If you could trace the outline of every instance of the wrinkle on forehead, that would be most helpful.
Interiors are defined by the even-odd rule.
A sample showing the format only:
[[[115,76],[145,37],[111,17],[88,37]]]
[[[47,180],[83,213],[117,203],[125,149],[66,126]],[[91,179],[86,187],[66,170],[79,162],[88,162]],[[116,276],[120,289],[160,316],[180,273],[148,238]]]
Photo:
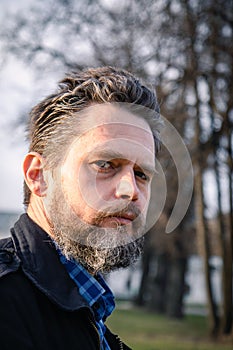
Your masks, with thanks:
[[[75,139],[70,146],[65,158],[71,153],[73,153],[74,160],[78,155],[79,158],[83,158],[87,156],[87,154],[93,152],[99,147],[103,152],[105,148],[111,149],[123,156],[120,158],[126,158],[133,161],[139,158],[140,162],[144,158],[146,159],[146,163],[154,163],[155,153],[155,148],[153,135],[149,125],[146,120],[137,116],[122,108],[110,105],[96,105],[88,108],[85,113],[84,119],[84,130],[82,134]]]
[[[85,157],[91,154],[96,155],[100,155],[108,157],[112,159],[115,158],[129,159],[136,163],[138,158],[140,163],[145,162],[154,163],[154,144],[152,135],[140,129],[133,127],[128,130],[128,125],[125,131],[121,130],[125,126],[112,124],[114,125],[107,125],[107,128],[102,126],[93,129],[74,141],[70,149],[71,153],[73,151],[75,155],[81,158]]]
[[[91,105],[81,112],[80,116],[76,119],[82,122],[79,123],[79,128],[82,135],[98,127],[104,128],[106,130],[106,125],[116,125],[128,127],[134,127],[142,130],[150,134],[152,134],[151,128],[145,117],[147,110],[147,108],[144,112],[145,115],[139,115],[133,113],[124,106],[130,105],[126,103],[122,104],[118,103],[117,104],[111,103],[105,103],[103,104],[99,104]]]

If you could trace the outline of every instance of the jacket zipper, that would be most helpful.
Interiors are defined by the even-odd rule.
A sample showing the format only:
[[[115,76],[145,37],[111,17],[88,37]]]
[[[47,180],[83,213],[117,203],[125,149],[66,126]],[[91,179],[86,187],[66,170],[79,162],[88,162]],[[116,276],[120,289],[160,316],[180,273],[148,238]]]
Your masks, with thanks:
[[[98,339],[99,346],[99,350],[101,350],[101,342],[99,333],[98,328],[97,328],[95,323],[94,323],[92,319],[90,319],[90,322],[94,329],[97,335]]]
[[[99,342],[99,349],[101,350],[101,344],[100,337],[98,329],[92,319],[90,319],[90,322],[93,327],[95,330],[97,334]],[[124,345],[122,341],[118,335],[117,334],[116,339],[118,342],[119,346],[119,350],[124,350]]]
[[[121,340],[119,336],[116,336],[116,340],[118,341],[119,345],[119,350],[124,350],[123,342]]]

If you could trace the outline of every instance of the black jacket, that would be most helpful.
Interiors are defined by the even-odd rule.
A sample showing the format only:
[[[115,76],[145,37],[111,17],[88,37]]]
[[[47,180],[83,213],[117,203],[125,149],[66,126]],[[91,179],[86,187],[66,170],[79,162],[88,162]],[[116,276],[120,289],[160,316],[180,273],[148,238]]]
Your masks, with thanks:
[[[0,240],[0,350],[66,350],[93,350],[100,349],[98,332],[96,328],[92,311],[86,302],[79,294],[76,286],[61,263],[50,237],[24,213],[12,229],[10,238]],[[111,349],[130,349],[121,342],[118,336],[114,335],[107,329],[106,336]]]

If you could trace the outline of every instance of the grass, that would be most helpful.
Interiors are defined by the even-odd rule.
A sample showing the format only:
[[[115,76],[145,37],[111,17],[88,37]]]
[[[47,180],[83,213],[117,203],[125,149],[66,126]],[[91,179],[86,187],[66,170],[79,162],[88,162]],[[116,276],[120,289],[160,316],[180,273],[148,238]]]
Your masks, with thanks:
[[[202,316],[188,316],[182,321],[167,318],[141,309],[131,308],[127,310],[122,308],[119,304],[116,310],[109,319],[107,323],[113,333],[119,334],[121,339],[134,350],[216,350],[232,350],[232,343],[220,343],[211,341],[208,337],[207,325],[206,318]]]

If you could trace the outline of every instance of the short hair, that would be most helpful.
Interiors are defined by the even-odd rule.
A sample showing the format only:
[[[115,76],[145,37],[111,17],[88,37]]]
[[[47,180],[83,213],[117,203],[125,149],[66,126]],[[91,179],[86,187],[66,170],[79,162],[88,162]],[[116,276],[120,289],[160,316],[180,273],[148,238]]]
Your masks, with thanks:
[[[35,151],[45,157],[48,163],[52,168],[52,163],[55,164],[59,157],[59,150],[71,139],[68,135],[68,126],[80,117],[80,113],[92,104],[96,104],[116,102],[125,102],[129,104],[140,105],[154,111],[154,119],[159,119],[159,107],[155,92],[144,85],[133,75],[126,70],[120,69],[114,67],[106,66],[107,67],[91,68],[70,73],[59,83],[57,92],[47,97],[33,108],[29,116],[28,129],[29,151]],[[24,205],[28,207],[31,192],[26,183],[24,181]],[[157,130],[152,131],[155,143],[155,150],[158,151],[160,142]],[[56,153],[51,145],[56,145]],[[78,133],[76,129],[76,137]]]

